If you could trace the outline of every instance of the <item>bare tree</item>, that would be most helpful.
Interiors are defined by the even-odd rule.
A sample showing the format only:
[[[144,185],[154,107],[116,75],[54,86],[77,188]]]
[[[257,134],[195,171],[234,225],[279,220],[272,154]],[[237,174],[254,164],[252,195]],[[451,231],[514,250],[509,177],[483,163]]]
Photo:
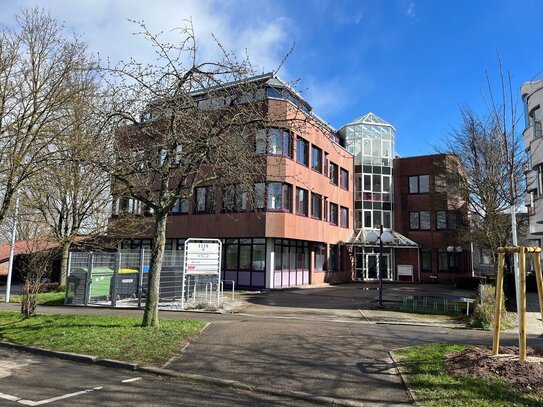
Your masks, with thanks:
[[[29,181],[25,200],[42,225],[46,228],[47,234],[61,246],[62,254],[59,284],[65,286],[68,264],[68,256],[71,245],[79,235],[91,236],[105,234],[110,213],[111,196],[109,174],[92,164],[92,160],[104,159],[105,152],[97,141],[98,134],[93,107],[96,97],[98,86],[90,71],[82,71],[71,79],[70,85],[77,88],[71,100],[63,107],[64,115],[52,127],[56,134],[52,144],[53,148],[46,169]]]
[[[264,103],[265,95],[262,82],[258,80],[248,59],[240,61],[217,44],[223,56],[218,62],[202,62],[198,60],[197,44],[191,24],[177,31],[180,41],[177,45],[162,43],[160,35],[151,34],[143,23],[138,23],[142,34],[155,50],[158,61],[152,65],[132,61],[104,69],[104,80],[110,84],[108,119],[107,123],[114,142],[110,147],[112,160],[108,163],[108,170],[114,181],[114,193],[121,200],[120,209],[131,212],[146,211],[153,216],[152,234],[153,240],[147,299],[142,325],[147,326],[158,326],[159,279],[163,260],[167,221],[170,210],[180,201],[191,199],[194,191],[199,187],[195,201],[197,211],[212,211],[220,185],[235,184],[249,197],[253,191],[253,184],[264,179],[269,158],[255,153],[255,133],[268,124],[284,120],[288,112],[275,110]],[[293,112],[290,119],[295,121]]]
[[[58,257],[58,252],[51,248],[50,242],[38,239],[27,242],[21,266],[21,276],[24,280],[22,291],[21,313],[26,316],[30,316],[34,314],[37,302],[37,294],[40,293],[44,280],[48,278],[51,274],[54,260]]]
[[[461,109],[461,124],[446,142],[444,151],[457,155],[462,171],[448,172],[446,183],[449,189],[457,193],[465,199],[472,214],[471,225],[466,225],[461,234],[468,240],[490,253],[495,253],[497,247],[509,244],[516,244],[516,213],[524,191],[524,181],[522,169],[522,140],[516,129],[517,118],[516,113],[516,103],[513,97],[510,73],[504,78],[500,61],[500,101],[496,100],[490,81],[487,75],[488,93],[487,101],[488,111],[485,115],[479,115],[466,106]]]
[[[58,120],[67,119],[65,105],[80,90],[73,86],[69,86],[74,74],[88,69],[85,46],[76,38],[67,40],[62,33],[63,27],[42,10],[38,8],[24,10],[16,17],[17,27],[14,31],[4,28],[0,32],[0,223],[4,219],[16,192],[31,178],[42,171],[54,151],[52,142],[58,134]]]

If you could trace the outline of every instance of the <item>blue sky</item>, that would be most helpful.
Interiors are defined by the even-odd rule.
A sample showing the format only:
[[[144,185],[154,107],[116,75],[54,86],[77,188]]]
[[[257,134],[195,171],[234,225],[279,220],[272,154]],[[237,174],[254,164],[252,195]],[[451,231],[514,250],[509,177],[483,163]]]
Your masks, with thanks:
[[[227,48],[239,53],[246,51],[263,72],[274,69],[294,43],[294,49],[279,74],[286,80],[299,80],[297,87],[321,117],[337,128],[371,111],[397,127],[396,150],[401,156],[429,154],[458,124],[460,106],[465,104],[484,114],[486,109],[483,93],[488,94],[485,70],[498,92],[499,82],[498,50],[505,68],[511,71],[513,89],[517,97],[521,83],[532,79],[543,71],[542,2],[535,0],[500,1],[376,0],[367,1],[315,0],[200,0],[153,0],[93,0],[0,0],[0,24],[13,25],[13,16],[21,8],[37,4],[47,9],[70,29],[82,34],[91,51],[115,60],[133,55],[143,59],[153,57],[141,39],[130,34],[135,30],[125,19],[145,20],[152,31],[165,30],[181,25],[183,19],[192,18],[203,56],[213,58],[217,51],[209,34],[213,32]]]

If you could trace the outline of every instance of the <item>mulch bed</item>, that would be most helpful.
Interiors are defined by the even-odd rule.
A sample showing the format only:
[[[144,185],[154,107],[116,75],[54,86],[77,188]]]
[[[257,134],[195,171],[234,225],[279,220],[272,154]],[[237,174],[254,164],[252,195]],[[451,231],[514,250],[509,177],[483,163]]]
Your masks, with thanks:
[[[445,367],[448,373],[455,375],[468,375],[480,377],[498,376],[506,379],[521,391],[543,391],[543,348],[527,347],[527,362],[520,362],[518,358],[518,347],[510,346],[502,346],[499,350],[499,356],[492,356],[492,351],[491,347],[476,346],[448,355],[445,360]]]

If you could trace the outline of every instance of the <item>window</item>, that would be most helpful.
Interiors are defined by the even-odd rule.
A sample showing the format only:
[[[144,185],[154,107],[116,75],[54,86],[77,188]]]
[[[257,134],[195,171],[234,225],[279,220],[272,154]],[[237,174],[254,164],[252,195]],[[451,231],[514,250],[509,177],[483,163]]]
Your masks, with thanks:
[[[432,250],[430,249],[422,249],[421,252],[421,267],[422,271],[431,271],[432,269]]]
[[[324,175],[327,177],[329,177],[329,168],[328,153],[326,152],[324,152]]]
[[[493,264],[493,257],[491,253],[484,249],[480,248],[480,263],[485,265],[489,265]]]
[[[296,148],[296,158],[297,162],[306,166],[309,166],[309,144],[307,141],[303,139],[298,137],[297,139]]]
[[[348,208],[341,206],[340,209],[340,226],[344,228],[348,228],[349,226],[349,213]]]
[[[447,218],[446,216],[447,212],[445,211],[437,211],[436,214],[436,229],[440,230],[447,229]]]
[[[329,269],[331,272],[335,272],[339,271],[339,246],[337,245],[330,245],[330,254],[329,265]]]
[[[316,146],[312,145],[311,148],[311,168],[316,171],[320,173],[322,173],[322,150]]]
[[[274,210],[282,210],[282,183],[272,182],[267,184],[267,209]]]
[[[320,219],[322,218],[322,196],[318,194],[314,193],[311,193],[311,215],[313,218]]]
[[[453,230],[457,229],[457,220],[458,214],[457,212],[449,211],[451,212],[447,212],[447,226],[449,230]]]
[[[337,226],[338,224],[338,205],[333,203],[330,203],[330,214],[329,212],[330,218],[330,223]]]
[[[363,177],[363,181],[364,185],[363,186],[363,190],[367,192],[371,192],[372,190],[372,175],[370,174],[364,174]]]
[[[326,261],[326,245],[322,244],[320,244],[315,247],[315,271],[326,271],[327,266]]]
[[[214,211],[215,203],[215,192],[213,186],[208,186],[206,187],[200,187],[196,188],[196,207],[195,209],[197,213],[211,213]]]
[[[543,133],[542,132],[542,123],[541,125],[542,118],[540,106],[537,106],[531,110],[529,114],[529,126],[533,126],[533,137],[536,138],[542,137]]]
[[[308,216],[308,191],[304,189],[298,188],[296,188],[296,213],[304,216]]]
[[[422,211],[418,212],[410,212],[410,229],[415,230],[430,230],[430,211]]]
[[[134,198],[123,198],[120,203],[120,210],[127,213],[137,214],[141,213],[142,207],[141,202],[138,200]]]
[[[330,182],[335,185],[338,185],[338,166],[332,162],[330,162]]]
[[[223,190],[223,210],[230,211],[246,211],[247,194],[244,187],[238,183],[234,185],[226,185]]]
[[[189,207],[189,203],[188,199],[179,199],[173,207],[171,212],[174,214],[187,214],[188,212]]]
[[[289,131],[278,128],[270,128],[257,130],[255,141],[255,152],[258,154],[263,154],[266,152],[272,155],[280,155],[290,157],[292,157],[292,137]]]
[[[323,205],[324,210],[323,219],[324,221],[328,221],[328,200],[325,196],[324,199],[324,207]]]
[[[448,261],[449,254],[448,252],[443,250],[439,250],[438,253],[438,270],[441,271],[447,271],[449,270],[449,266]]]
[[[256,209],[261,209],[265,208],[266,204],[266,199],[265,201],[266,193],[265,183],[255,183],[253,193],[253,208]]]
[[[348,190],[349,188],[349,175],[348,171],[342,168],[340,170],[340,187],[343,189]]]
[[[409,193],[411,194],[428,193],[429,191],[429,175],[421,175],[417,176],[410,176],[409,179]]]
[[[292,191],[292,187],[290,184],[286,184],[275,182],[271,182],[267,184],[267,209],[269,210],[286,211],[291,212]]]
[[[436,211],[436,230],[444,230],[446,229],[451,230],[455,230],[457,227],[457,212],[451,211]]]

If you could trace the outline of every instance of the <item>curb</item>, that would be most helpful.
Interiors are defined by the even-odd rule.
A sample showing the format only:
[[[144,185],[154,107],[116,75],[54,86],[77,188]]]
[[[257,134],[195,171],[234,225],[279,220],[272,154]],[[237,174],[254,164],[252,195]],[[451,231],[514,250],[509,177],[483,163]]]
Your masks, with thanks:
[[[415,392],[408,377],[405,369],[398,361],[397,355],[395,354],[394,350],[390,350],[388,353],[393,362],[406,389],[408,394],[412,401],[414,405],[418,406],[422,406],[422,405]],[[400,347],[395,350],[401,349]]]
[[[148,366],[140,366],[137,364],[123,361],[108,359],[104,359],[94,356],[50,350],[31,346],[17,344],[9,342],[0,341],[0,348],[14,349],[39,355],[53,357],[76,362],[96,365],[108,368],[112,368],[143,372],[157,375],[181,378],[189,381],[227,387],[261,394],[293,399],[303,400],[321,405],[326,405],[352,407],[363,407],[364,403],[358,401],[347,399],[340,399],[324,396],[318,396],[305,392],[285,390],[280,390],[248,384],[234,380],[225,379],[195,374],[185,373],[163,368]]]

